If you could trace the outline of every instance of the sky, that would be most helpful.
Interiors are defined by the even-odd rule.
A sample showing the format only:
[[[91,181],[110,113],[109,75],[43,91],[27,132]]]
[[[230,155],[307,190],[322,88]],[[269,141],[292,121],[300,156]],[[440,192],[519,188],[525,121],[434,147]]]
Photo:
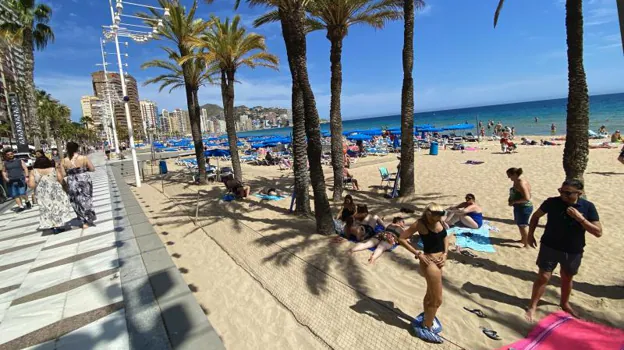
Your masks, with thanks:
[[[497,27],[493,29],[493,16],[498,0],[463,1],[427,0],[427,6],[416,15],[414,50],[415,111],[425,111],[565,97],[567,93],[567,71],[564,0],[507,0]],[[102,62],[99,44],[103,26],[112,24],[108,0],[41,0],[53,8],[52,27],[57,39],[44,50],[36,53],[35,83],[71,108],[73,120],[81,118],[80,96],[93,95],[90,73],[102,68],[95,65]],[[352,26],[344,41],[343,62],[342,114],[344,119],[400,114],[402,71],[403,22],[388,23],[384,29],[377,30],[364,26]],[[236,105],[290,108],[291,80],[279,23],[259,28],[252,28],[252,21],[267,9],[243,5],[235,12],[233,8],[234,0],[215,0],[212,6],[200,1],[198,16],[206,19],[212,14],[222,17],[240,16],[248,30],[265,35],[269,51],[280,58],[280,70],[243,68],[237,72]],[[585,33],[584,60],[590,94],[624,92],[624,59],[619,32],[616,4],[615,0],[584,0]],[[184,90],[158,92],[158,85],[143,86],[143,82],[159,74],[157,69],[141,70],[140,65],[145,61],[166,57],[160,46],[169,44],[158,40],[141,44],[132,42],[123,47],[125,70],[139,81],[139,98],[155,101],[160,109],[187,108]],[[321,118],[329,118],[330,84],[329,42],[322,31],[309,34],[307,41],[308,69]],[[200,103],[221,104],[220,87],[208,86],[200,89]],[[106,44],[108,70],[117,70],[114,45]],[[127,4],[124,8],[124,14],[134,14],[141,9]],[[132,0],[136,3],[155,5],[157,0]],[[137,19],[123,18],[123,23],[140,24]],[[189,6],[193,0],[180,0]]]

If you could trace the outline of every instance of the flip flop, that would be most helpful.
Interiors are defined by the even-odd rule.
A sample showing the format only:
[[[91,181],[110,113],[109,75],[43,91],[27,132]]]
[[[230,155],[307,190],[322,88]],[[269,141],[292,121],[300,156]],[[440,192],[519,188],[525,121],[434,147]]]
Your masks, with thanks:
[[[475,258],[478,256],[473,253],[467,250],[462,250],[460,254],[473,258]]]
[[[500,336],[497,333],[497,332],[487,328],[482,327],[482,332],[491,339],[496,340],[501,340]]]
[[[443,343],[443,339],[438,335],[434,333],[430,330],[424,327],[415,327],[414,325],[413,329],[415,333],[416,337],[420,338],[422,340],[427,342],[440,344]]]
[[[465,310],[470,312],[476,315],[481,318],[486,318],[486,315],[479,309],[471,309],[467,307],[464,307]]]
[[[424,320],[424,312],[420,314],[412,321],[412,327],[417,327],[424,328],[423,324]],[[433,333],[438,334],[443,331],[442,330],[442,326],[438,318],[434,316],[434,321],[431,330]]]

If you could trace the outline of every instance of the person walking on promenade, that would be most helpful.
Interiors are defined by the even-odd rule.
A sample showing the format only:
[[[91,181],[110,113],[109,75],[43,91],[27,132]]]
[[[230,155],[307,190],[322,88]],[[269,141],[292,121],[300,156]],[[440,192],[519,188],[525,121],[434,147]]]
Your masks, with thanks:
[[[68,197],[62,187],[61,183],[63,179],[60,173],[56,169],[53,161],[45,156],[42,156],[37,158],[33,166],[33,171],[29,174],[28,186],[34,190],[40,210],[40,224],[39,229],[52,229],[54,234],[58,234],[67,222],[71,221],[75,216]]]
[[[78,153],[79,145],[73,142],[68,142],[66,147],[67,157],[63,159],[61,169],[66,180],[68,188],[68,192],[71,203],[78,217],[81,221],[83,225],[83,230],[93,225],[96,219],[96,215],[93,209],[92,200],[93,187],[91,178],[88,172],[94,172],[95,168],[88,158]]]
[[[2,170],[2,174],[5,184],[6,182],[8,196],[14,199],[18,207],[16,212],[21,212],[27,209],[31,209],[32,205],[28,199],[26,192],[26,179],[29,175],[29,170],[25,163],[20,159],[15,158],[13,149],[8,148],[4,150],[5,159],[4,162],[4,166]]]
[[[538,276],[534,283],[529,307],[526,316],[529,321],[533,320],[538,303],[543,294],[554,269],[560,264],[561,288],[560,307],[575,317],[579,317],[569,303],[573,282],[573,276],[577,274],[581,264],[585,242],[585,231],[596,237],[602,237],[602,227],[595,204],[582,198],[584,184],[577,180],[566,180],[559,190],[560,196],[548,198],[532,216],[530,221],[528,242],[534,248],[538,247],[534,233],[541,217],[547,215],[546,227],[541,238],[540,248],[536,263],[539,268]]]

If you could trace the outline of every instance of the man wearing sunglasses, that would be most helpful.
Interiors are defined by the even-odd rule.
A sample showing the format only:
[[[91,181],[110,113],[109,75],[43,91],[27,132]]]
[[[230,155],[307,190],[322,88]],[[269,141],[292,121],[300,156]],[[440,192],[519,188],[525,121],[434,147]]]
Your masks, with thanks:
[[[585,231],[597,237],[602,237],[602,228],[597,211],[593,203],[581,198],[584,186],[579,180],[566,180],[559,190],[560,196],[548,198],[530,218],[528,244],[536,249],[537,243],[534,233],[541,217],[547,215],[546,227],[541,238],[540,248],[536,264],[539,268],[538,276],[533,286],[531,301],[526,316],[528,320],[532,321],[539,301],[543,294],[554,269],[560,264],[561,286],[561,294],[560,305],[563,310],[578,318],[574,310],[570,307],[569,300],[573,283],[573,276],[577,274],[581,263],[585,241]]]

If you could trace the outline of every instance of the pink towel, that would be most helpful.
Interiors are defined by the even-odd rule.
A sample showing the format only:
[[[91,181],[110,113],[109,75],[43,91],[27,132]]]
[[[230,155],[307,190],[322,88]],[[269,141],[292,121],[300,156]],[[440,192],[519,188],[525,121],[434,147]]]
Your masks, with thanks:
[[[559,311],[551,314],[540,321],[536,327],[529,333],[528,337],[512,344],[501,348],[498,350],[506,350],[510,349],[521,350],[607,350],[620,350],[624,349],[624,331],[598,324],[592,323],[574,318],[564,311]]]

